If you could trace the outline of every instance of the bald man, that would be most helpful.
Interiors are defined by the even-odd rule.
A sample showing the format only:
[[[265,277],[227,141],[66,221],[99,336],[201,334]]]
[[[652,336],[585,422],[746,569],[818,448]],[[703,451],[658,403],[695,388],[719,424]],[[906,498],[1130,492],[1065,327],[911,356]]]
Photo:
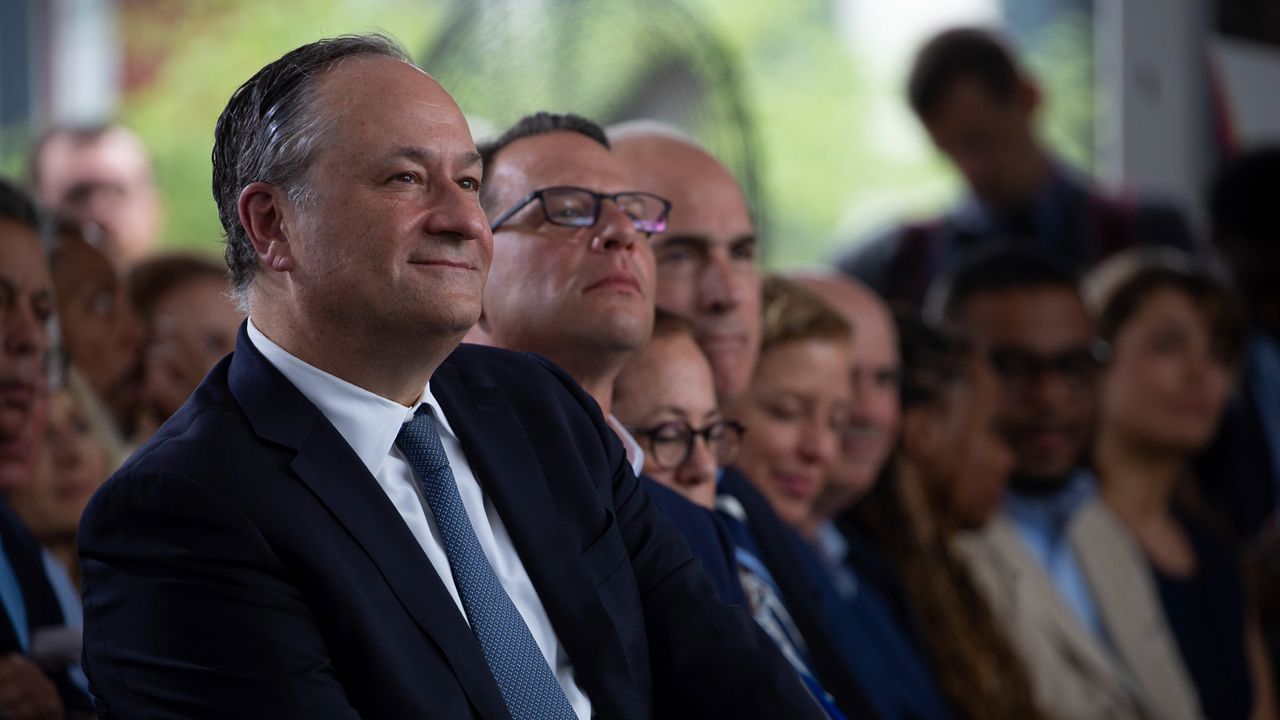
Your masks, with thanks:
[[[755,228],[744,196],[733,174],[694,141],[671,128],[650,122],[616,125],[608,131],[614,155],[626,164],[643,189],[666,197],[673,203],[665,232],[653,235],[652,246],[657,265],[656,306],[687,319],[694,325],[697,341],[711,361],[719,403],[725,407],[745,389],[754,371],[760,338],[760,274],[757,262]]]
[[[844,435],[842,462],[813,509],[820,523],[828,522],[839,516],[871,488],[888,460],[897,439],[900,414],[899,381],[901,362],[897,332],[892,313],[886,303],[865,284],[833,271],[803,271],[790,274],[790,278],[817,294],[855,326],[851,371],[855,394],[850,420],[850,430]]]
[[[673,203],[666,230],[650,237],[657,268],[656,306],[691,321],[699,344],[711,362],[719,405],[728,408],[750,383],[759,352],[761,329],[760,271],[757,264],[755,228],[744,195],[732,174],[706,150],[676,129],[648,121],[613,126],[608,132],[614,155],[627,166],[638,189],[663,195]],[[818,678],[849,717],[874,717],[862,684],[847,659],[851,635],[830,612],[833,588],[813,551],[775,515],[769,505],[735,467],[723,467],[717,483],[717,506],[725,522],[748,539],[749,554],[767,568],[794,623],[806,642]]]

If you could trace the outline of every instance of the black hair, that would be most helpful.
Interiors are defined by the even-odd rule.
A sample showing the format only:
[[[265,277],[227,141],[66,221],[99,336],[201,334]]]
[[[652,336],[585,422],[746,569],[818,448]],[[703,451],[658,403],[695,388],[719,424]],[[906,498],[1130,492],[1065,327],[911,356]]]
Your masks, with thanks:
[[[913,110],[921,120],[927,122],[934,114],[949,91],[960,78],[973,78],[979,81],[997,101],[1007,101],[1015,95],[1022,76],[1009,49],[995,33],[979,28],[963,27],[945,31],[935,36],[918,52],[910,72],[907,87],[908,99]]]
[[[1035,287],[1061,287],[1079,295],[1080,277],[1078,270],[1064,258],[1024,241],[1001,241],[976,253],[960,262],[930,293],[927,305],[927,318],[933,322],[953,321],[959,316],[965,304],[978,294]]]
[[[488,188],[488,182],[494,158],[503,149],[518,140],[554,132],[575,132],[591,139],[607,149],[611,148],[609,141],[603,128],[598,124],[584,117],[570,113],[559,114],[541,111],[523,117],[496,139],[482,143],[478,147],[484,168],[482,180],[481,203],[488,210],[492,195]]]
[[[4,178],[0,178],[0,218],[8,219],[29,227],[33,230],[39,232],[39,214],[31,196],[16,184]]]

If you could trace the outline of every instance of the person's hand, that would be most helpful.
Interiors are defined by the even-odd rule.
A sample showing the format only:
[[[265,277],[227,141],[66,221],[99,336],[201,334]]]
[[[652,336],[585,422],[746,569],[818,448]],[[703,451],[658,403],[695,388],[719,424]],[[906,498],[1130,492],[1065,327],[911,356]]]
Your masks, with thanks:
[[[63,705],[54,684],[34,662],[16,652],[0,656],[0,715],[7,720],[60,720],[64,715]]]

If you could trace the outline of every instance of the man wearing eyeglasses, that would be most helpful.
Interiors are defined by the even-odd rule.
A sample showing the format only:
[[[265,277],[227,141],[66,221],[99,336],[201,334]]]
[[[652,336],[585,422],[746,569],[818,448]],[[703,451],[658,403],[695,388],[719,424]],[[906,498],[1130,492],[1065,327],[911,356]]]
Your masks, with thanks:
[[[1026,247],[996,246],[965,261],[931,299],[930,313],[959,327],[988,358],[1002,384],[997,420],[1017,459],[1004,509],[986,528],[965,544],[973,568],[995,612],[1024,656],[1033,679],[1038,703],[1063,719],[1185,717],[1187,705],[1181,701],[1193,692],[1162,611],[1145,557],[1121,525],[1096,496],[1095,480],[1087,466],[1086,452],[1095,413],[1097,372],[1107,353],[1095,342],[1073,268],[1047,251]]]

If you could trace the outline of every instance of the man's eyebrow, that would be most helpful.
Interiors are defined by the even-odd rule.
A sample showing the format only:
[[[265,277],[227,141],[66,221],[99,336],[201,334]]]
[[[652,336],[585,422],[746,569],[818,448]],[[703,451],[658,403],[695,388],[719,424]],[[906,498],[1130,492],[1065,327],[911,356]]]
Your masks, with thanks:
[[[673,244],[678,245],[704,247],[710,246],[712,243],[711,239],[703,235],[689,234],[683,234],[679,235],[668,235],[660,238],[656,245],[661,246],[671,245]]]
[[[393,151],[388,157],[393,158],[406,158],[425,165],[439,158],[439,153],[417,146],[402,146]],[[478,151],[473,150],[458,154],[456,161],[460,166],[468,168],[482,164],[482,157]]]

